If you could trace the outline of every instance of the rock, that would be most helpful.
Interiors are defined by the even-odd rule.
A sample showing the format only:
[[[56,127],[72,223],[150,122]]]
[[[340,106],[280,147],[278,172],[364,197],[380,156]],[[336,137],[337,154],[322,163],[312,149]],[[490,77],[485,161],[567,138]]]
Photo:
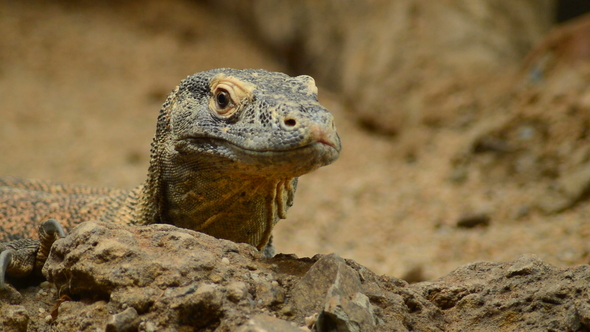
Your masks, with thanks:
[[[316,328],[318,332],[338,331],[349,332],[374,331],[376,325],[373,308],[367,296],[359,292],[355,293],[351,298],[341,296],[335,284],[328,293],[328,297],[324,309],[318,317]]]
[[[403,276],[400,278],[410,283],[414,283],[424,281],[428,280],[427,279],[424,274],[424,267],[421,265],[416,265],[405,272]]]
[[[59,288],[81,297],[110,299],[109,306],[141,315],[142,319],[149,318],[142,326],[152,326],[157,329],[168,327],[175,329],[185,326],[218,326],[225,311],[238,311],[230,308],[246,304],[245,311],[249,315],[254,308],[250,289],[256,294],[257,287],[272,290],[272,282],[251,272],[248,266],[254,266],[253,260],[260,257],[259,252],[251,246],[217,239],[203,234],[167,225],[154,225],[147,227],[123,226],[110,223],[87,222],[74,229],[70,235],[55,244],[50,258],[44,268],[45,276]],[[136,321],[119,315],[114,316],[109,326],[113,331],[124,330],[129,326],[136,327]],[[235,321],[230,320],[226,323],[235,327],[246,318],[239,316]],[[231,279],[235,274],[243,277],[242,282]],[[227,257],[233,264],[222,264],[223,257]]]
[[[375,320],[372,306],[367,296],[361,293],[361,283],[357,272],[346,264],[345,260],[334,254],[321,257],[296,286],[292,294],[292,299],[299,308],[306,312],[317,312],[323,305],[323,309],[318,318],[317,325],[318,331],[331,331],[335,329],[339,331],[373,331],[375,327]]]
[[[243,299],[244,299],[246,294],[247,294],[247,285],[243,282],[236,281],[229,284],[226,290],[226,293],[228,297],[231,301],[238,302]]]
[[[228,246],[233,249],[224,248],[225,243],[217,241],[208,241],[201,238],[215,239],[201,233],[193,232],[168,225],[155,225],[149,228],[137,227],[123,227],[110,223],[86,222],[77,227],[72,234],[54,245],[51,256],[43,271],[45,276],[59,287],[63,285],[67,286],[72,293],[81,294],[92,294],[108,298],[112,292],[131,286],[138,287],[155,287],[159,288],[179,286],[194,278],[201,279],[203,274],[224,278],[223,273],[227,272],[226,265],[219,264],[225,253],[224,249],[233,250],[235,244],[230,242]],[[258,257],[257,250],[250,246],[238,245],[244,255]],[[72,278],[78,281],[71,283]]]
[[[67,301],[60,304],[58,315],[51,325],[55,330],[64,331],[83,331],[88,329],[91,330],[104,330],[108,321],[112,319],[112,313],[119,312],[121,310],[116,310],[111,304],[102,300],[97,301]]]
[[[444,311],[446,320],[452,322],[453,330],[488,331],[496,330],[509,331],[575,331],[588,329],[585,307],[588,288],[587,281],[590,270],[590,266],[584,265],[567,269],[557,269],[543,262],[534,255],[526,255],[515,261],[506,263],[480,262],[468,264],[457,269],[447,276],[435,281],[416,284],[412,286]]]
[[[118,314],[112,316],[110,320],[107,323],[105,330],[107,332],[119,332],[134,331],[138,329],[139,323],[138,315],[137,311],[133,308],[129,308],[124,311]]]
[[[459,228],[473,228],[479,226],[485,227],[490,225],[490,216],[486,213],[481,212],[479,213],[470,213],[460,216],[455,225]]]
[[[135,309],[138,313],[142,314],[148,311],[150,307],[154,304],[156,299],[161,297],[164,292],[158,288],[151,287],[136,287],[116,289],[110,296],[111,302],[120,308],[130,307]]]
[[[264,259],[256,249],[248,245],[218,239],[192,231],[167,225],[153,225],[142,227],[96,222],[87,222],[74,229],[66,238],[57,241],[43,270],[49,281],[55,283],[58,289],[84,301],[64,302],[54,323],[56,328],[77,329],[104,325],[110,318],[109,329],[114,330],[134,329],[138,321],[142,329],[151,330],[194,328],[233,330],[243,326],[258,314],[271,313],[295,326],[305,326],[307,317],[318,316],[317,326],[324,329],[334,326],[341,326],[351,331],[358,329],[369,331],[389,327],[427,329],[439,325],[434,321],[391,318],[407,316],[410,311],[414,317],[435,316],[438,309],[426,300],[417,298],[407,287],[407,283],[391,277],[379,277],[361,265],[334,255],[318,255],[313,258],[300,259],[292,255],[279,255],[272,259]],[[265,326],[259,316],[249,328]],[[73,318],[77,313],[90,318],[80,321]]]
[[[571,207],[586,198],[590,190],[590,163],[584,163],[586,164],[579,165],[572,171],[561,175],[556,181],[554,185],[554,190],[551,191],[542,196],[538,201],[537,205],[546,213],[558,213]]]
[[[196,290],[192,287],[187,289],[174,296],[182,297],[176,301],[171,301],[170,307],[177,310],[178,314],[177,316],[182,324],[198,327],[204,327],[218,324],[222,316],[223,312],[222,308],[223,302],[221,291],[218,286],[210,284],[200,284]]]
[[[3,331],[10,332],[17,332],[26,331],[30,320],[25,307],[21,305],[7,305],[2,307],[2,319]]]
[[[327,297],[331,297],[331,292],[338,292],[345,296],[351,296],[361,290],[361,284],[358,275],[353,269],[346,265],[345,260],[334,254],[324,256],[317,261],[295,287],[292,292],[292,299],[304,312],[317,312],[323,309]]]
[[[49,323],[54,330],[94,330],[121,331],[199,330],[236,331],[299,331],[309,329],[319,331],[416,331],[464,330],[475,331],[582,331],[590,329],[590,287],[587,281],[590,277],[590,266],[584,265],[560,270],[533,256],[524,256],[513,262],[478,262],[464,265],[441,279],[411,284],[389,276],[378,276],[362,265],[334,254],[299,259],[293,255],[280,255],[272,259],[263,258],[255,248],[245,244],[238,244],[167,225],[129,226],[88,221],[65,238],[57,241],[43,270],[50,282],[54,282],[61,293],[68,293],[74,300],[62,302],[54,321],[45,319],[51,307],[39,307],[35,296],[42,287],[23,292],[19,305],[8,304],[10,297],[0,297],[0,322],[16,331],[24,331],[29,327],[44,329]]]
[[[244,325],[239,328],[236,332],[302,332],[304,331],[292,323],[263,314],[258,314],[247,321]]]

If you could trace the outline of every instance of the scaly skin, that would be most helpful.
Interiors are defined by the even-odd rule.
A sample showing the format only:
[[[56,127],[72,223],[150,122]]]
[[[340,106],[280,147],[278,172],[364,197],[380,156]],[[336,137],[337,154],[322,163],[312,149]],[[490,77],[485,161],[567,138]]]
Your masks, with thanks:
[[[216,69],[189,76],[169,95],[161,110],[151,149],[151,156],[147,179],[144,184],[132,190],[123,190],[59,184],[40,181],[0,177],[0,239],[4,241],[34,238],[39,223],[50,218],[58,219],[67,230],[86,220],[98,219],[111,222],[144,225],[155,223],[166,223],[206,233],[216,237],[251,244],[261,250],[269,243],[272,229],[279,219],[285,219],[288,208],[292,205],[298,177],[335,161],[340,153],[341,145],[331,115],[317,100],[317,89],[312,78],[307,76],[290,77],[284,74],[257,70]],[[10,265],[8,275],[22,275],[31,270],[30,265],[42,266],[47,254],[40,251],[31,254],[30,243],[20,241],[24,244],[12,243],[10,254],[0,255],[0,267]],[[43,236],[40,248],[48,248],[61,233],[50,226],[48,235]],[[36,263],[31,263],[30,255],[37,255]],[[29,263],[19,269],[20,261]],[[28,249],[19,255],[19,247]]]

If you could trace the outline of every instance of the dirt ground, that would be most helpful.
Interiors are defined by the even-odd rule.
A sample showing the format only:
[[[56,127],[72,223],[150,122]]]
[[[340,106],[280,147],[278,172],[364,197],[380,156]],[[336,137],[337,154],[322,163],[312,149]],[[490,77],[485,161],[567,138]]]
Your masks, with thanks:
[[[537,254],[541,259],[560,267],[588,263],[590,228],[587,224],[590,206],[583,202],[549,215],[536,203],[548,197],[549,188],[563,174],[587,160],[587,138],[579,136],[572,145],[568,135],[585,128],[572,129],[577,117],[552,131],[553,124],[567,115],[573,102],[584,115],[590,110],[590,92],[584,89],[590,70],[571,71],[557,77],[556,83],[532,88],[519,87],[509,69],[498,76],[496,89],[514,89],[491,102],[488,94],[449,93],[447,107],[473,105],[481,109],[449,123],[411,127],[396,137],[377,136],[357,126],[353,114],[327,87],[320,85],[320,99],[335,116],[344,149],[338,162],[301,178],[294,205],[287,220],[279,222],[274,235],[278,251],[303,256],[332,252],[355,260],[378,273],[416,280],[438,278],[464,263],[483,260],[506,261],[525,253]],[[76,6],[51,3],[0,1],[0,174],[84,184],[129,188],[140,184],[145,178],[151,140],[159,107],[168,92],[188,74],[217,67],[252,68],[287,71],[285,65],[251,42],[229,20],[192,2],[174,1],[130,4],[114,8],[91,4]],[[509,128],[533,137],[539,131],[533,118],[548,124],[541,139],[528,141],[528,147],[537,146],[556,158],[501,157],[493,151],[473,152],[483,136],[510,141]],[[475,215],[489,224],[471,228],[457,227],[458,221]],[[577,154],[578,162],[570,165],[563,161]],[[543,114],[544,109],[555,110],[554,119]]]

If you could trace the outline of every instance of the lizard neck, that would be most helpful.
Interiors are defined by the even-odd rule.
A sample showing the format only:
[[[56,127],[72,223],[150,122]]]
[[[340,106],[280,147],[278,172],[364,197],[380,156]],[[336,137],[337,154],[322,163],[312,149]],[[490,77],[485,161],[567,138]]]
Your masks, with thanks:
[[[235,176],[231,177],[215,172],[166,181],[164,192],[166,202],[162,210],[161,221],[185,228],[196,230],[216,237],[253,245],[260,249],[264,247],[270,238],[271,232],[278,220],[286,218],[286,212],[293,202],[295,179],[273,179],[255,178]]]
[[[218,162],[214,165],[201,163],[178,167],[184,163],[178,159],[160,166],[157,172],[149,172],[147,182],[135,192],[138,194],[134,223],[140,224],[165,223],[205,233],[217,237],[240,243],[248,243],[261,249],[268,243],[274,225],[281,219],[286,218],[287,209],[292,205],[297,182],[297,178],[272,178],[258,177],[235,171],[236,167],[226,164],[221,168]]]

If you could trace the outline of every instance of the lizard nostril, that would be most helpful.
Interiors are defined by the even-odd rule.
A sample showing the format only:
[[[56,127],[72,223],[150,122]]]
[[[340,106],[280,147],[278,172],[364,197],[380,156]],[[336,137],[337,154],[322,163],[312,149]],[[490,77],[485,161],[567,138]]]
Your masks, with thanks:
[[[288,118],[284,120],[284,124],[288,127],[292,127],[296,126],[297,122],[296,120],[291,118]]]

